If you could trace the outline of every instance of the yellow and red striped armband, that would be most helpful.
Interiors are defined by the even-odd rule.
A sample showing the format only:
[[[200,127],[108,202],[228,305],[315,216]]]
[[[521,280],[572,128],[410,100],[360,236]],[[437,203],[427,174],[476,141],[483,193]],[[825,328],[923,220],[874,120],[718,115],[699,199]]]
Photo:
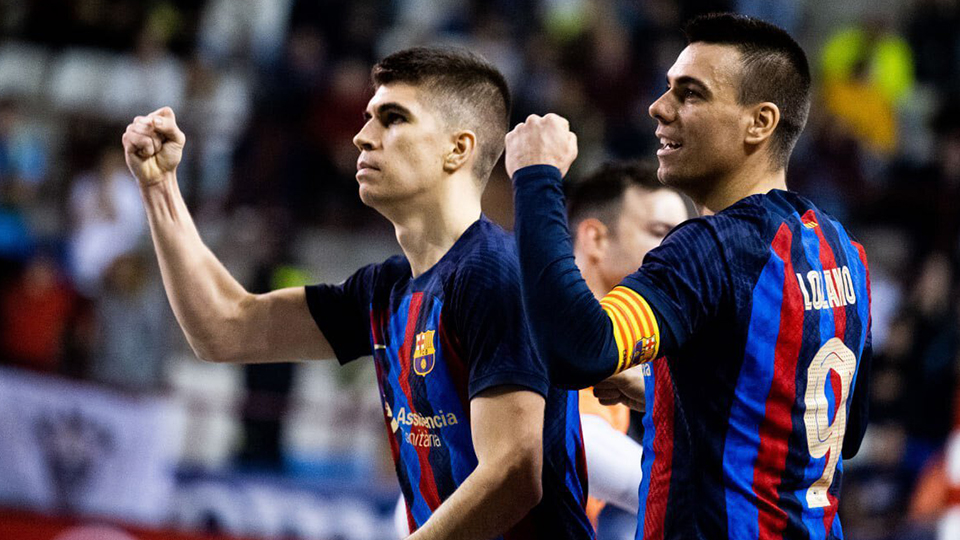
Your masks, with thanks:
[[[630,288],[623,286],[617,286],[600,301],[601,306],[613,323],[613,331],[619,355],[618,360],[617,373],[641,363],[649,362],[657,357],[660,341],[659,327],[655,316],[646,300]]]

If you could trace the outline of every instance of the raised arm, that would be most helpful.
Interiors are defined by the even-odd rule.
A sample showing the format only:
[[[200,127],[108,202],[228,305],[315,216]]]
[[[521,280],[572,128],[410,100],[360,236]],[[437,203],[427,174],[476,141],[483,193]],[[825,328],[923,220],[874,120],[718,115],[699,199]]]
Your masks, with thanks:
[[[563,201],[561,180],[577,154],[576,136],[570,132],[567,121],[556,115],[541,117],[533,115],[506,136],[506,168],[514,181],[516,218],[515,225],[522,277],[524,305],[538,348],[549,362],[553,381],[563,386],[582,388],[590,386],[639,361],[648,361],[656,355],[659,336],[656,320],[645,300],[629,289],[617,287],[601,301],[597,301],[576,267]],[[646,316],[644,325],[635,322]]]
[[[189,343],[199,358],[210,361],[234,363],[284,361],[312,358],[332,358],[334,352],[311,318],[303,288],[284,289],[261,295],[250,294],[229,273],[202,241],[180,193],[176,176],[186,139],[176,123],[174,112],[167,106],[144,116],[135,117],[122,137],[127,165],[139,183],[166,292],[177,319]]]

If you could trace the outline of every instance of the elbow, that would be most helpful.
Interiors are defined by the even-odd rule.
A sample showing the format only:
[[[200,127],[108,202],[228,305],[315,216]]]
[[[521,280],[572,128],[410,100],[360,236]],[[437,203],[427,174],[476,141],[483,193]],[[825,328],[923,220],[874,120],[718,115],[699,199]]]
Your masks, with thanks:
[[[188,342],[196,357],[202,361],[210,363],[234,363],[238,361],[223,347],[218,347],[212,344],[204,343],[199,340],[188,338]]]
[[[246,363],[258,357],[265,345],[261,340],[249,339],[254,334],[246,322],[252,303],[255,299],[253,294],[215,317],[209,317],[201,324],[191,325],[195,332],[186,332],[186,325],[184,329],[188,342],[197,357],[206,362],[228,364]]]
[[[543,495],[542,478],[538,476],[537,478],[528,481],[524,490],[521,504],[525,509],[524,514],[528,513],[541,502]]]
[[[518,452],[517,457],[507,470],[508,478],[508,490],[513,496],[513,508],[515,508],[518,520],[524,516],[540,502],[543,496],[542,477],[542,455],[540,451],[535,452],[524,451]]]
[[[590,387],[614,374],[618,365],[618,351],[599,343],[583,339],[575,339],[576,336],[568,335],[561,338],[538,340],[538,347],[548,365],[552,384],[565,389],[579,390]]]
[[[202,336],[187,334],[185,335],[190,346],[197,358],[207,363],[228,364],[243,363],[247,361],[247,349],[235,338],[229,333],[221,333]]]

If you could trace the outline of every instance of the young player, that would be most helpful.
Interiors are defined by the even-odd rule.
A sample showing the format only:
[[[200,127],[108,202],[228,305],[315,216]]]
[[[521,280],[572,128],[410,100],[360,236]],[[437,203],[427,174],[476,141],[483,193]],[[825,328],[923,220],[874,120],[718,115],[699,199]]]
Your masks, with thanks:
[[[186,140],[168,107],[134,120],[123,137],[128,166],[139,180],[168,296],[188,340],[200,358],[222,362],[255,362],[337,357],[342,364],[370,354],[374,357],[387,431],[414,538],[591,538],[593,533],[583,511],[585,490],[576,393],[550,388],[546,367],[534,352],[521,308],[518,264],[512,238],[481,215],[480,200],[487,178],[503,150],[510,98],[503,75],[484,61],[466,52],[418,48],[391,54],[372,69],[375,92],[365,111],[366,123],[353,140],[360,151],[357,176],[360,198],[393,222],[404,255],[362,268],[341,284],[285,289],[261,295],[248,294],[228,273],[201,240],[178,191],[175,172]]]
[[[565,120],[555,115],[532,116],[506,136],[506,167],[514,180],[524,303],[535,339],[558,382],[582,388],[639,363],[645,374],[644,455],[637,537],[648,539],[843,538],[837,511],[843,456],[855,454],[865,430],[869,355],[869,279],[864,251],[838,223],[804,198],[786,190],[786,163],[808,115],[811,79],[803,50],[781,29],[754,19],[724,13],[696,19],[686,27],[689,42],[667,74],[667,90],[650,108],[661,143],[658,173],[661,181],[686,193],[711,216],[690,220],[676,229],[644,259],[644,264],[598,303],[576,270],[561,203],[560,180],[577,154],[576,139]],[[636,386],[617,378],[605,384],[636,398]]]
[[[658,182],[655,166],[637,162],[608,163],[586,177],[569,185],[566,191],[567,213],[572,239],[575,262],[592,294],[599,299],[640,266],[646,253],[658,245],[672,229],[688,218],[688,212],[680,194]],[[588,471],[589,494],[587,513],[596,527],[599,514],[607,502],[634,514],[638,508],[638,489],[642,477],[641,466],[642,447],[626,435],[630,417],[629,408],[623,404],[601,405],[591,389],[580,390],[580,409]]]

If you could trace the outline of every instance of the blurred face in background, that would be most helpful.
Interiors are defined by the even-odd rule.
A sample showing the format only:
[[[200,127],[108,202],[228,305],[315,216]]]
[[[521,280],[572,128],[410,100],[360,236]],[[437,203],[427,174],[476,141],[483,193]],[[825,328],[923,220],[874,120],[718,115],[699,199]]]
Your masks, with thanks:
[[[624,192],[619,214],[615,214],[615,223],[606,224],[606,234],[593,252],[595,256],[587,258],[587,264],[596,265],[598,284],[603,290],[598,292],[603,295],[621,282],[623,278],[637,270],[648,252],[659,245],[666,235],[675,227],[688,218],[688,212],[680,195],[673,190],[663,189],[652,191],[634,185]]]
[[[401,83],[392,83],[378,87],[368,104],[365,113],[365,124],[352,140],[360,152],[357,163],[357,177],[360,197],[364,203],[381,211],[401,203],[408,205],[422,199],[436,187],[444,176],[443,161],[452,146],[451,134],[435,110],[422,104],[429,103],[429,96],[415,86]]]
[[[668,89],[649,107],[649,115],[658,121],[656,134],[661,143],[657,154],[659,162],[658,176],[662,182],[692,195],[695,200],[707,182],[716,182],[741,165],[746,157],[745,133],[751,119],[750,110],[738,104],[738,96],[741,67],[741,55],[733,46],[699,43],[687,45],[667,74]]]

